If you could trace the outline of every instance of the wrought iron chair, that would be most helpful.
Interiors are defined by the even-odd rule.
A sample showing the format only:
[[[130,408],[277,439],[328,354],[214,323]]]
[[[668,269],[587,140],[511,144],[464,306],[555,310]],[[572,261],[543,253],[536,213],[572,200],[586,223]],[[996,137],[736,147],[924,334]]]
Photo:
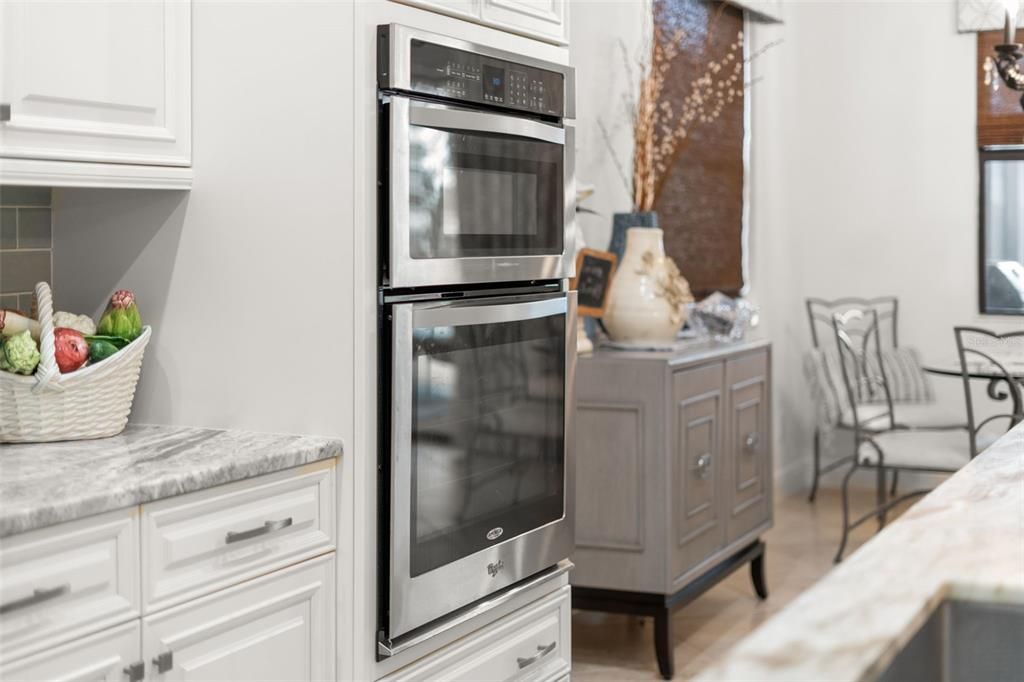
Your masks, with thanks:
[[[897,428],[894,415],[889,381],[881,355],[881,346],[877,311],[853,310],[833,315],[833,328],[844,386],[852,411],[855,451],[850,468],[843,478],[841,489],[843,516],[842,538],[834,560],[841,561],[850,531],[872,518],[877,518],[880,528],[884,527],[888,510],[908,499],[925,494],[929,490],[917,490],[897,496],[893,493],[887,494],[886,477],[889,472],[895,475],[901,471],[932,473],[953,473],[969,461],[973,454],[966,426],[962,425],[931,429]],[[848,485],[853,474],[860,469],[874,470],[876,475],[876,507],[854,520],[850,521]],[[885,396],[884,413],[881,418],[874,416],[865,423],[862,408],[857,399],[865,389],[879,391]],[[889,427],[880,431],[880,424]]]
[[[1001,419],[1009,420],[1008,430],[1024,420],[1024,375],[1016,375],[1007,368],[1008,360],[994,349],[1008,341],[1019,341],[1018,355],[1024,360],[1024,331],[997,333],[982,328],[970,327],[954,327],[964,389],[972,457],[994,442],[994,437],[985,438],[982,432],[987,425]],[[970,384],[972,373],[971,358],[979,359],[988,378],[987,395],[996,402],[1009,400],[1010,412],[998,413],[978,421]],[[979,347],[992,348],[990,352],[983,351]]]
[[[822,351],[824,367],[821,390],[837,398],[844,390],[842,378],[834,367],[839,362],[829,362],[830,349],[827,341],[834,336],[833,316],[874,312],[877,321],[880,345],[878,363],[885,365],[890,379],[890,392],[884,401],[877,387],[859,387],[855,394],[862,429],[877,432],[893,428],[944,429],[964,426],[963,417],[938,406],[935,402],[929,379],[922,369],[914,349],[898,346],[898,300],[894,295],[874,298],[847,297],[836,299],[807,298],[805,302],[814,349]],[[846,464],[855,457],[852,453],[822,465],[822,430],[816,426],[813,443],[813,479],[808,501],[814,502],[821,476]],[[840,430],[852,431],[854,427],[850,405],[845,405],[835,426]],[[899,475],[894,471],[891,494],[895,494]]]

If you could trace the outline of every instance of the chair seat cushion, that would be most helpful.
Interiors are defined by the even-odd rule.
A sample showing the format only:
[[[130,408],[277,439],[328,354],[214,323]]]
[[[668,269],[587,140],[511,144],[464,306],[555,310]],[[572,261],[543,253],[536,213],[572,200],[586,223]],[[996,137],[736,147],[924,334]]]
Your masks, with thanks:
[[[882,452],[884,465],[895,467],[910,467],[956,471],[970,461],[970,442],[966,429],[954,429],[938,431],[889,431],[873,436],[872,440]],[[863,442],[858,449],[858,459],[862,464],[874,466],[878,464],[878,453],[870,442]]]
[[[966,421],[963,415],[945,409],[933,403],[921,404],[894,404],[893,410],[895,425],[912,428],[939,428],[966,427]],[[864,429],[881,431],[889,428],[888,409],[885,404],[870,403],[857,405],[857,414]],[[851,410],[844,410],[841,425],[847,428],[853,428],[853,415]]]

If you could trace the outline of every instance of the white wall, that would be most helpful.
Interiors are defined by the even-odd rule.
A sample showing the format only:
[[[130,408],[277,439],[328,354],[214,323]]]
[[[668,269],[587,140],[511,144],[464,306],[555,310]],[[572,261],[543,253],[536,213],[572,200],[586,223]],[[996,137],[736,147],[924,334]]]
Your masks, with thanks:
[[[581,204],[598,214],[579,214],[578,223],[588,246],[599,249],[607,248],[611,233],[612,215],[617,212],[629,211],[632,204],[630,191],[617,171],[611,148],[622,164],[625,173],[629,175],[632,155],[632,131],[628,110],[622,97],[635,92],[639,85],[635,78],[630,78],[625,59],[631,60],[632,73],[637,74],[636,62],[645,56],[644,49],[651,26],[649,3],[638,0],[575,0],[570,7],[570,59],[577,72],[577,119],[576,162],[577,182],[582,185],[593,185],[596,193]],[[597,123],[600,119],[610,133],[611,149],[602,135]]]
[[[134,421],[332,435],[351,438],[352,410],[352,14],[351,4],[195,2],[193,12],[193,145],[194,187],[191,192],[60,190],[54,192],[56,301],[61,308],[98,313],[110,291],[122,286],[136,290],[143,319],[154,327],[132,416]]]
[[[966,322],[1008,330],[1021,321],[977,314],[978,179],[975,140],[976,36],[957,33],[954,1],[786,3],[784,27],[755,27],[754,46],[780,36],[786,42],[753,65],[762,80],[753,90],[752,297],[763,306],[766,329],[776,343],[777,458],[785,487],[807,485],[812,418],[800,367],[800,354],[810,345],[801,300],[807,296],[877,295],[894,294],[900,297],[900,343],[916,346],[926,360],[955,360],[952,326]],[[946,407],[963,412],[963,396],[959,380],[936,378],[933,383]]]

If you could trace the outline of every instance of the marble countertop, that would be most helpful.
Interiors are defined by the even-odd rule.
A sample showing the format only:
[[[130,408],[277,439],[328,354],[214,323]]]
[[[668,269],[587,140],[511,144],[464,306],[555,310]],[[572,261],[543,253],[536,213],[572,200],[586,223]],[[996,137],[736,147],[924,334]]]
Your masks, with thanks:
[[[696,679],[703,681],[849,681],[874,680],[945,597],[1004,602],[1024,603],[1024,424],[1020,425],[935,489],[809,589],[745,639]]]
[[[0,446],[0,537],[249,478],[342,455],[342,441],[329,438],[182,427],[132,425],[116,437],[95,440]]]

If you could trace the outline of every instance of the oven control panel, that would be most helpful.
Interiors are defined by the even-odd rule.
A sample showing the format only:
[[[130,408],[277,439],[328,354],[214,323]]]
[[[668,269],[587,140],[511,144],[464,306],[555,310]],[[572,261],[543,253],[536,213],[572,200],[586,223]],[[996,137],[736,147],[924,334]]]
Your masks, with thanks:
[[[474,103],[497,106],[549,116],[562,117],[564,113],[564,77],[561,73],[414,39],[411,44],[410,83],[411,91]]]

